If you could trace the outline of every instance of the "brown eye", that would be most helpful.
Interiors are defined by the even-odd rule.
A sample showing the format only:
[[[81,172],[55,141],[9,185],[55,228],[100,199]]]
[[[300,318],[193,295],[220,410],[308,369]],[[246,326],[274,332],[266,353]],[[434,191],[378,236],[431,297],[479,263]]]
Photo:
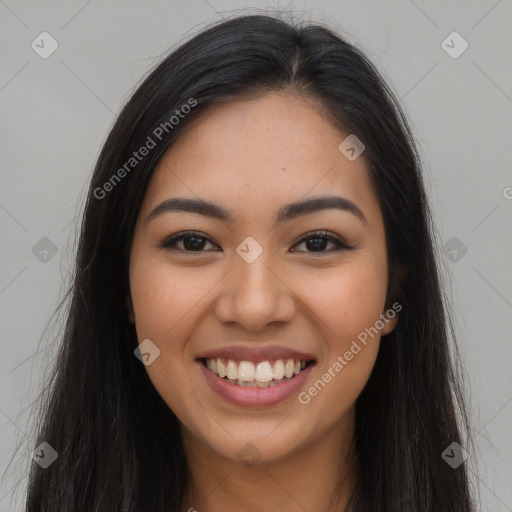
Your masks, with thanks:
[[[311,250],[305,252],[312,252],[329,253],[342,250],[349,250],[353,248],[337,237],[330,235],[326,231],[309,232],[301,238],[297,244],[306,243],[306,247]],[[330,243],[334,245],[334,250],[326,251],[326,246]],[[291,251],[295,253],[295,250]]]
[[[329,253],[344,250],[349,250],[353,248],[336,236],[329,235],[328,231],[317,231],[305,234],[294,246],[304,243],[306,244],[306,251],[297,251],[292,248],[291,252]],[[173,234],[160,244],[160,248],[185,252],[206,252],[205,246],[209,243],[217,247],[219,247],[201,233],[190,231]],[[329,243],[334,247],[330,250],[326,250]],[[178,246],[181,242],[182,246]]]
[[[205,244],[210,243],[214,245],[211,241],[200,233],[196,232],[192,232],[183,232],[172,235],[163,241],[160,245],[161,248],[186,252],[205,252],[204,250]],[[176,246],[181,242],[183,243],[182,247]]]

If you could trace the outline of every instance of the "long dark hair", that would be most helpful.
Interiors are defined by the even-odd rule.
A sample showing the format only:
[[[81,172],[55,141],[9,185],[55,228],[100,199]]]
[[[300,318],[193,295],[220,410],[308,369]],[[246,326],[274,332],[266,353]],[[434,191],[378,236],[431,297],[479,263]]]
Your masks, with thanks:
[[[286,21],[272,16],[252,15],[233,18],[209,27],[174,50],[147,76],[122,109],[101,151],[91,181],[84,212],[63,337],[53,371],[44,394],[37,426],[37,445],[45,440],[58,452],[58,459],[45,470],[34,462],[30,472],[26,512],[81,511],[179,511],[187,481],[187,467],[179,431],[179,421],[154,388],[143,366],[133,353],[137,345],[135,328],[128,320],[125,300],[129,292],[128,263],[135,222],[149,181],[160,158],[170,148],[187,124],[210,104],[275,91],[290,91],[321,102],[333,123],[356,136],[366,145],[364,156],[384,217],[389,259],[389,296],[403,305],[397,327],[382,343],[372,375],[357,401],[355,444],[359,478],[349,507],[352,512],[467,512],[473,509],[466,463],[454,469],[440,455],[453,441],[462,445],[469,426],[452,350],[453,332],[446,312],[435,255],[435,243],[418,154],[402,110],[378,71],[359,50],[322,25]],[[136,162],[130,160],[136,150],[147,144],[150,137],[153,147]]]

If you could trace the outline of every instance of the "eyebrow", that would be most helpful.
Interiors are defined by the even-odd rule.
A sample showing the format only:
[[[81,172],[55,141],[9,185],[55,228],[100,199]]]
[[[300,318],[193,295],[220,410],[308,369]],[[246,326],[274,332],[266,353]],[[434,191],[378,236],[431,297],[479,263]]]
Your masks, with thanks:
[[[353,214],[360,219],[363,223],[368,224],[367,220],[359,207],[351,201],[345,198],[338,196],[324,196],[287,204],[281,207],[276,217],[275,225],[289,221],[301,216],[327,209],[336,209],[349,212]],[[146,219],[146,223],[158,216],[166,212],[184,212],[193,213],[227,222],[233,222],[234,218],[232,213],[228,210],[214,203],[200,199],[190,198],[169,198],[156,206],[151,212]]]

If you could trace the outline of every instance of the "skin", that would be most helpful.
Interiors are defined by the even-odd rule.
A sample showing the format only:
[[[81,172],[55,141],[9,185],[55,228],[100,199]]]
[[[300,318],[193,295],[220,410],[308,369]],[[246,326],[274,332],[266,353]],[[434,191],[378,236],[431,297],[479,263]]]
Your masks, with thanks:
[[[162,351],[152,364],[145,367],[155,388],[181,421],[183,442],[191,477],[183,509],[202,512],[257,511],[343,511],[357,476],[349,474],[338,501],[332,496],[336,485],[354,460],[350,449],[355,427],[355,402],[368,379],[377,357],[380,335],[370,338],[368,343],[308,404],[301,404],[296,395],[274,406],[253,408],[234,405],[223,400],[209,387],[195,359],[204,350],[241,343],[247,345],[278,344],[312,354],[317,361],[301,391],[308,390],[366,328],[373,325],[389,306],[386,295],[388,283],[385,231],[377,197],[370,183],[363,155],[351,163],[337,148],[346,135],[329,123],[316,102],[290,93],[270,93],[256,99],[234,101],[209,107],[185,131],[157,166],[148,187],[136,225],[130,259],[131,298],[139,343],[148,337]],[[331,209],[318,211],[274,227],[274,217],[283,204],[324,195],[339,195],[355,203],[365,215],[366,223],[350,212]],[[184,212],[167,212],[145,222],[154,207],[170,197],[192,197],[212,201],[234,212],[233,223]],[[183,230],[199,231],[206,241],[198,251],[186,250],[181,240],[174,250],[158,247],[167,237]],[[356,249],[335,251],[331,241],[318,250],[306,242],[297,243],[306,232],[325,229]],[[235,250],[248,235],[256,239],[264,252],[249,265]],[[244,465],[236,454],[249,442],[256,446],[261,459],[253,466]],[[380,331],[385,336],[395,327],[397,316]]]

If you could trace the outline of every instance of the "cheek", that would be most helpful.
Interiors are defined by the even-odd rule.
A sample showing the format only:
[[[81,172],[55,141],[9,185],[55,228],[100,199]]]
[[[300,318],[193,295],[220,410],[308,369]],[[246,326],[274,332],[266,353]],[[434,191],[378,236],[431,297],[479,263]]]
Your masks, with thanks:
[[[349,338],[356,336],[364,329],[374,324],[384,310],[387,286],[387,276],[386,263],[376,258],[360,258],[351,263],[334,268],[330,271],[320,272],[313,278],[311,274],[305,276],[300,284],[301,296],[305,298],[308,306],[321,321],[316,323],[331,332],[330,338],[336,337],[341,345]]]
[[[180,269],[147,259],[146,261],[135,261],[132,268],[130,282],[132,297],[135,313],[137,331],[140,339],[146,337],[167,345],[167,341],[172,338],[176,338],[174,331],[188,314],[192,312],[194,306],[207,292],[211,285],[211,276],[202,275],[197,269]]]
[[[159,349],[160,353],[153,363],[145,367],[152,382],[164,399],[166,390],[175,395],[172,391],[178,382],[182,382],[187,375],[182,363],[185,346],[187,324],[196,299],[191,292],[190,279],[186,279],[183,272],[161,264],[148,258],[134,259],[130,277],[130,284],[135,317],[135,326],[139,343],[146,339],[150,339]]]
[[[309,280],[302,284],[308,293],[308,307],[313,311],[316,325],[321,329],[320,335],[326,342],[321,364],[315,370],[315,378],[312,385],[301,397],[301,403],[312,408],[311,418],[317,418],[319,414],[327,424],[335,423],[342,413],[352,406],[364,387],[370,375],[377,357],[380,341],[380,333],[375,325],[384,311],[387,285],[386,263],[376,259],[367,261],[361,260],[356,264],[340,267],[324,278],[316,280]]]
[[[155,362],[145,367],[156,388],[172,408],[172,402],[183,394],[182,384],[190,379],[190,370],[195,364],[188,340],[198,327],[199,322],[198,317],[204,316],[211,297],[210,293],[215,293],[215,286],[222,279],[222,273],[214,272],[207,267],[201,268],[197,267],[173,266],[159,258],[153,258],[142,250],[140,254],[134,253],[130,269],[130,285],[135,316],[135,326],[139,343],[148,338],[161,350]]]
[[[192,270],[176,269],[146,257],[134,258],[130,274],[130,284],[135,317],[136,332],[139,343],[148,338],[161,350],[159,356],[145,368],[155,388],[166,403],[180,417],[189,417],[187,412],[191,404],[187,383],[190,376],[190,369],[184,361],[188,335],[194,330],[194,309],[212,286],[211,277],[203,279]]]

